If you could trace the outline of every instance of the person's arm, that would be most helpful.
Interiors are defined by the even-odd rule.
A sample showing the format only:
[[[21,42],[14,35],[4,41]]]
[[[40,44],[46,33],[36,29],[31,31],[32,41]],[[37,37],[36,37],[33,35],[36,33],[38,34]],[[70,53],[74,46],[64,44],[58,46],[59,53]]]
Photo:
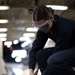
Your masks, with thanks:
[[[48,38],[48,35],[45,33],[41,31],[38,31],[35,39],[32,45],[32,48],[29,53],[29,58],[28,63],[30,71],[30,73],[34,73],[33,72],[35,68],[36,60],[36,55],[37,51],[43,48]]]
[[[54,50],[54,53],[60,51],[64,50],[68,48],[69,48],[70,42],[72,38],[72,32],[66,29],[67,30],[64,29],[62,30],[57,34],[56,43]]]

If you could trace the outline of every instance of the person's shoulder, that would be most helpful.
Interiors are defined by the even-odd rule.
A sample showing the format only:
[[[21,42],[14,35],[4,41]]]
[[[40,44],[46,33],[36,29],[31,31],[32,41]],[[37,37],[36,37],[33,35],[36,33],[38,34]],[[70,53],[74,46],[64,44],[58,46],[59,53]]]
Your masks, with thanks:
[[[59,18],[65,19],[70,21],[75,22],[75,20],[71,18],[63,16],[56,14],[54,14],[55,19],[56,18],[57,18],[61,19]]]
[[[57,14],[52,15],[54,16],[54,20],[56,21],[60,19],[61,16]]]
[[[63,16],[56,14],[54,14],[54,17],[63,17]]]
[[[66,17],[56,14],[54,14],[54,18],[57,19],[61,20],[62,19],[68,19]]]

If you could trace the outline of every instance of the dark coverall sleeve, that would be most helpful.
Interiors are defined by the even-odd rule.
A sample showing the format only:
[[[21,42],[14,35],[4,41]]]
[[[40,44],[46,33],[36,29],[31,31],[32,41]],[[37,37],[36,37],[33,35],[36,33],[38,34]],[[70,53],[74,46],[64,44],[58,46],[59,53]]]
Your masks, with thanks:
[[[33,69],[34,70],[35,69],[36,59],[36,54],[38,50],[43,49],[44,46],[48,38],[48,35],[45,33],[41,31],[38,31],[35,39],[32,45],[32,48],[29,53],[29,58],[28,62],[29,68]]]
[[[68,49],[72,38],[72,32],[67,29],[62,29],[64,30],[60,30],[58,34],[57,33],[56,43],[53,53],[67,49]]]

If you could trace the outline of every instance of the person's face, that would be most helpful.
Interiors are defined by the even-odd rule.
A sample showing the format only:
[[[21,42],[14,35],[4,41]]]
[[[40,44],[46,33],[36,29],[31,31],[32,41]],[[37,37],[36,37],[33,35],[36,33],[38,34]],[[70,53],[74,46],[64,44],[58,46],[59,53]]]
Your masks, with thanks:
[[[49,18],[49,20],[42,20],[33,22],[33,26],[38,28],[40,30],[46,33],[48,33],[50,30],[52,26],[52,22]]]

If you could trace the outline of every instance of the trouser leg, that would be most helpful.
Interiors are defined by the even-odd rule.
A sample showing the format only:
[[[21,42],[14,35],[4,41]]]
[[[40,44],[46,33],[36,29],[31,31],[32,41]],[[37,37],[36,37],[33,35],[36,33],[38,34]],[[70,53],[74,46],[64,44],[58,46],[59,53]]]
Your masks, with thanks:
[[[39,50],[36,55],[36,60],[41,71],[42,73],[44,69],[45,69],[47,65],[47,60],[49,56],[53,54],[53,48],[44,48],[46,49]]]
[[[74,66],[75,66],[75,48],[71,48],[73,49],[69,49],[58,52],[50,56],[47,61],[47,66],[43,72],[42,75],[75,75],[75,71],[71,68]]]

